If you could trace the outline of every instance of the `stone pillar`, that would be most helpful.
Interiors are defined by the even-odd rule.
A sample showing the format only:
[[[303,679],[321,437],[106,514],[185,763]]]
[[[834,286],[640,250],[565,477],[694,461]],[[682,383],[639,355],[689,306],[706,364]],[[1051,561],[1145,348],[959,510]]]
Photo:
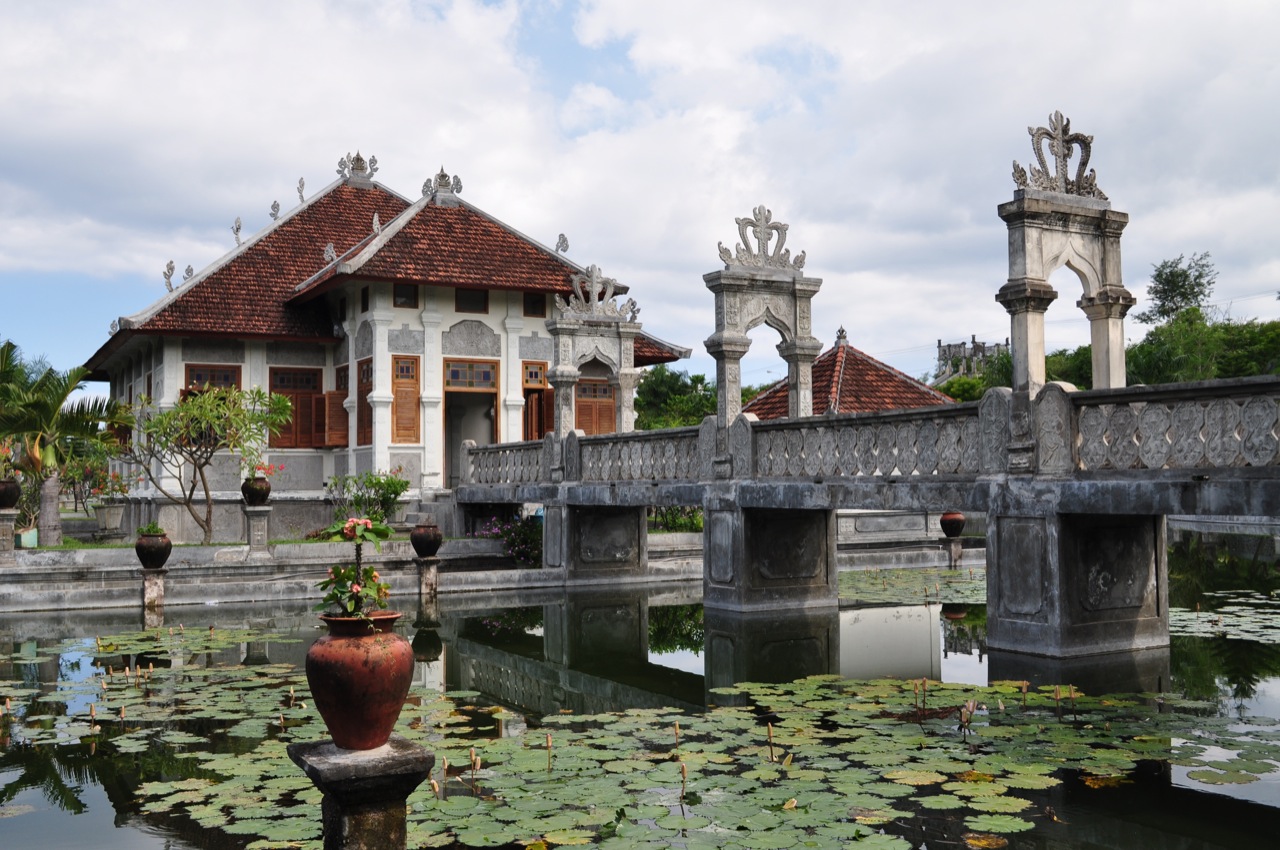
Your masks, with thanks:
[[[788,365],[788,418],[794,418],[814,415],[813,404],[812,364],[821,351],[821,345],[815,338],[779,344],[778,351]]]
[[[371,751],[352,751],[339,749],[330,741],[288,744],[288,755],[323,793],[322,814],[324,850],[392,850],[405,847],[407,839],[406,799],[429,775],[436,759],[429,751],[394,733],[386,745]]]
[[[1034,395],[1045,382],[1045,360],[1044,315],[1051,303],[1058,297],[1058,293],[1044,281],[1030,278],[1012,279],[996,294],[996,299],[1011,315],[1011,353],[1013,364],[1013,391]]]
[[[144,629],[160,628],[164,621],[164,605],[165,587],[164,578],[168,571],[167,568],[148,569],[144,567],[141,571],[143,582],[143,623]]]
[[[390,448],[392,437],[391,406],[393,401],[391,363],[388,345],[389,318],[376,317],[369,320],[373,330],[373,386],[368,398],[372,411],[372,470],[390,469]]]
[[[424,606],[434,601],[437,595],[438,587],[438,567],[440,558],[434,557],[416,558],[414,560],[418,570],[419,590],[419,606]]]
[[[437,306],[438,293],[434,287],[422,287],[423,307],[420,315],[424,330],[424,341],[420,405],[424,434],[442,434],[444,429],[443,412],[444,391],[443,386],[441,332],[440,327],[443,317]],[[429,450],[423,454],[422,488],[436,489],[445,487],[443,460],[443,453],[437,450]]]
[[[719,331],[704,342],[708,352],[716,361],[717,398],[717,419],[719,428],[723,431],[734,421],[741,412],[741,376],[740,361],[749,349],[751,343],[750,338],[745,335],[726,331]]]
[[[18,509],[0,509],[0,567],[7,567],[16,566],[15,542],[14,538],[17,518],[19,513]]]
[[[1123,318],[1136,302],[1132,295],[1121,288],[1116,291],[1104,291],[1093,297],[1083,297],[1076,303],[1090,320],[1093,389],[1112,389],[1125,387],[1127,383]]]
[[[575,411],[575,397],[576,387],[580,374],[578,368],[565,364],[558,364],[549,370],[548,379],[553,388],[554,396],[554,433],[561,438],[565,437],[576,428]],[[568,344],[567,338],[564,342]]]
[[[559,554],[569,578],[581,581],[593,579],[610,582],[626,579],[644,579],[648,573],[647,540],[647,507],[619,507],[569,506],[563,509],[565,519],[555,523],[559,528],[544,527],[544,533],[560,534],[563,548]],[[551,510],[544,507],[544,524]],[[544,557],[552,547],[547,546],[544,537]]]
[[[269,519],[272,509],[270,505],[255,507],[241,505],[246,520],[247,538],[249,549],[248,557],[253,560],[265,560],[270,558],[268,528],[269,530]]]

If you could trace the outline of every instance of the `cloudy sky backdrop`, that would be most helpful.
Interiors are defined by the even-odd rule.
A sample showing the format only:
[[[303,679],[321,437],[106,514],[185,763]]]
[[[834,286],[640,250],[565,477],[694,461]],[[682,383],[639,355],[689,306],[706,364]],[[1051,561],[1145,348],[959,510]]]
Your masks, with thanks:
[[[993,296],[1007,276],[1005,231],[995,207],[1012,196],[1011,161],[1032,159],[1027,129],[1061,109],[1076,131],[1092,134],[1099,185],[1131,220],[1123,241],[1125,283],[1141,300],[1154,262],[1209,250],[1220,273],[1215,304],[1236,318],[1280,317],[1280,58],[1280,5],[1271,0],[1033,3],[655,0],[484,2],[89,2],[0,2],[0,335],[64,368],[80,363],[106,340],[111,319],[138,311],[163,294],[164,263],[201,268],[235,245],[229,226],[240,215],[246,236],[266,225],[272,200],[291,208],[300,176],[311,194],[332,181],[337,160],[351,150],[378,156],[381,182],[414,200],[424,179],[441,167],[463,178],[465,199],[548,245],[565,232],[572,257],[632,286],[647,331],[695,350],[689,371],[714,373],[701,341],[713,331],[712,298],[700,275],[720,267],[715,243],[737,241],[734,219],[765,203],[790,228],[788,247],[808,252],[807,273],[825,280],[815,302],[815,334],[828,346],[842,324],[855,346],[917,377],[933,369],[937,339],[1004,341],[1010,325]],[[1064,269],[1051,280],[1061,295],[1046,317],[1050,349],[1087,343],[1078,282]],[[760,327],[743,371],[746,383],[764,383],[784,375],[772,330]],[[1130,320],[1126,332],[1135,341],[1147,330]]]

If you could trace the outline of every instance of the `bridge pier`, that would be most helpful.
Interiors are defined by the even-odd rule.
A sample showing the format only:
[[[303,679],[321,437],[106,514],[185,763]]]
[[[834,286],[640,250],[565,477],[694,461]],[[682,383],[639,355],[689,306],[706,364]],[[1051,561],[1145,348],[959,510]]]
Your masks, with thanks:
[[[705,680],[708,703],[735,704],[733,698],[710,693],[711,689],[746,681],[765,682],[787,682],[806,676],[840,673],[840,626],[838,609],[834,608],[776,612],[759,611],[745,614],[711,608],[705,608]]]
[[[647,511],[645,507],[547,505],[544,509],[544,561],[547,566],[565,568],[569,580],[576,582],[587,580],[613,581],[629,578],[644,578],[647,573],[648,550],[647,541]]]
[[[1163,647],[1169,644],[1166,533],[1163,515],[1029,514],[994,514],[988,524],[987,548],[988,646],[993,650],[1061,658]]]
[[[704,607],[746,611],[837,607],[836,518],[834,510],[822,509],[741,508],[735,484],[727,482],[708,484],[704,496]]]

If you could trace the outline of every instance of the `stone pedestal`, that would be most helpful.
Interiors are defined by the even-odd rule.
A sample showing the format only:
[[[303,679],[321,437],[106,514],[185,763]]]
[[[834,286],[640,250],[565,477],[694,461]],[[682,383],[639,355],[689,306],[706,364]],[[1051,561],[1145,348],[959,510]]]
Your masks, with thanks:
[[[18,513],[17,509],[0,509],[0,567],[16,566],[15,544],[14,535]]]
[[[1023,515],[996,515],[989,525],[987,539],[988,646],[992,650],[1064,658],[1168,646],[1167,548],[1164,516],[1060,514],[1034,515],[1029,511]]]
[[[246,519],[247,533],[247,540],[249,547],[249,559],[264,560],[271,558],[268,543],[269,539],[268,535],[269,519],[272,509],[270,505],[255,507],[243,505],[242,510]]]
[[[952,569],[958,568],[962,555],[963,546],[961,538],[956,537],[947,537],[941,539],[941,546],[948,555],[948,567]]]
[[[414,558],[418,570],[419,586],[419,603],[420,607],[430,601],[435,599],[438,591],[438,567],[440,558],[433,556],[424,558]]]
[[[141,570],[143,581],[143,606],[145,610],[157,610],[163,608],[165,591],[164,578],[168,571],[167,568],[150,569],[144,568]]]
[[[289,744],[287,754],[324,794],[322,802],[323,837],[325,850],[391,850],[407,846],[406,799],[429,775],[435,761],[434,754],[394,733],[386,745],[371,751],[351,751],[338,748],[330,741]]]

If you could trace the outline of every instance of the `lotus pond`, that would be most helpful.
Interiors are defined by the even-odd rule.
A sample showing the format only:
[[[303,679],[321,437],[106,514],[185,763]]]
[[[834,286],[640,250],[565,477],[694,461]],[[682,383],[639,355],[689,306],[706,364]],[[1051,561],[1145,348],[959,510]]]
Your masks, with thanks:
[[[1171,553],[1171,651],[1077,668],[988,656],[983,640],[985,575],[981,569],[843,572],[840,614],[742,622],[702,614],[695,587],[502,600],[450,598],[401,620],[419,658],[415,686],[397,731],[436,752],[433,779],[410,798],[409,847],[800,847],[1225,848],[1273,846],[1280,816],[1280,583],[1274,560],[1185,538]],[[320,848],[318,792],[284,754],[287,743],[325,737],[301,672],[301,659],[318,632],[305,607],[171,609],[164,624],[141,630],[130,612],[0,618],[0,847]]]

